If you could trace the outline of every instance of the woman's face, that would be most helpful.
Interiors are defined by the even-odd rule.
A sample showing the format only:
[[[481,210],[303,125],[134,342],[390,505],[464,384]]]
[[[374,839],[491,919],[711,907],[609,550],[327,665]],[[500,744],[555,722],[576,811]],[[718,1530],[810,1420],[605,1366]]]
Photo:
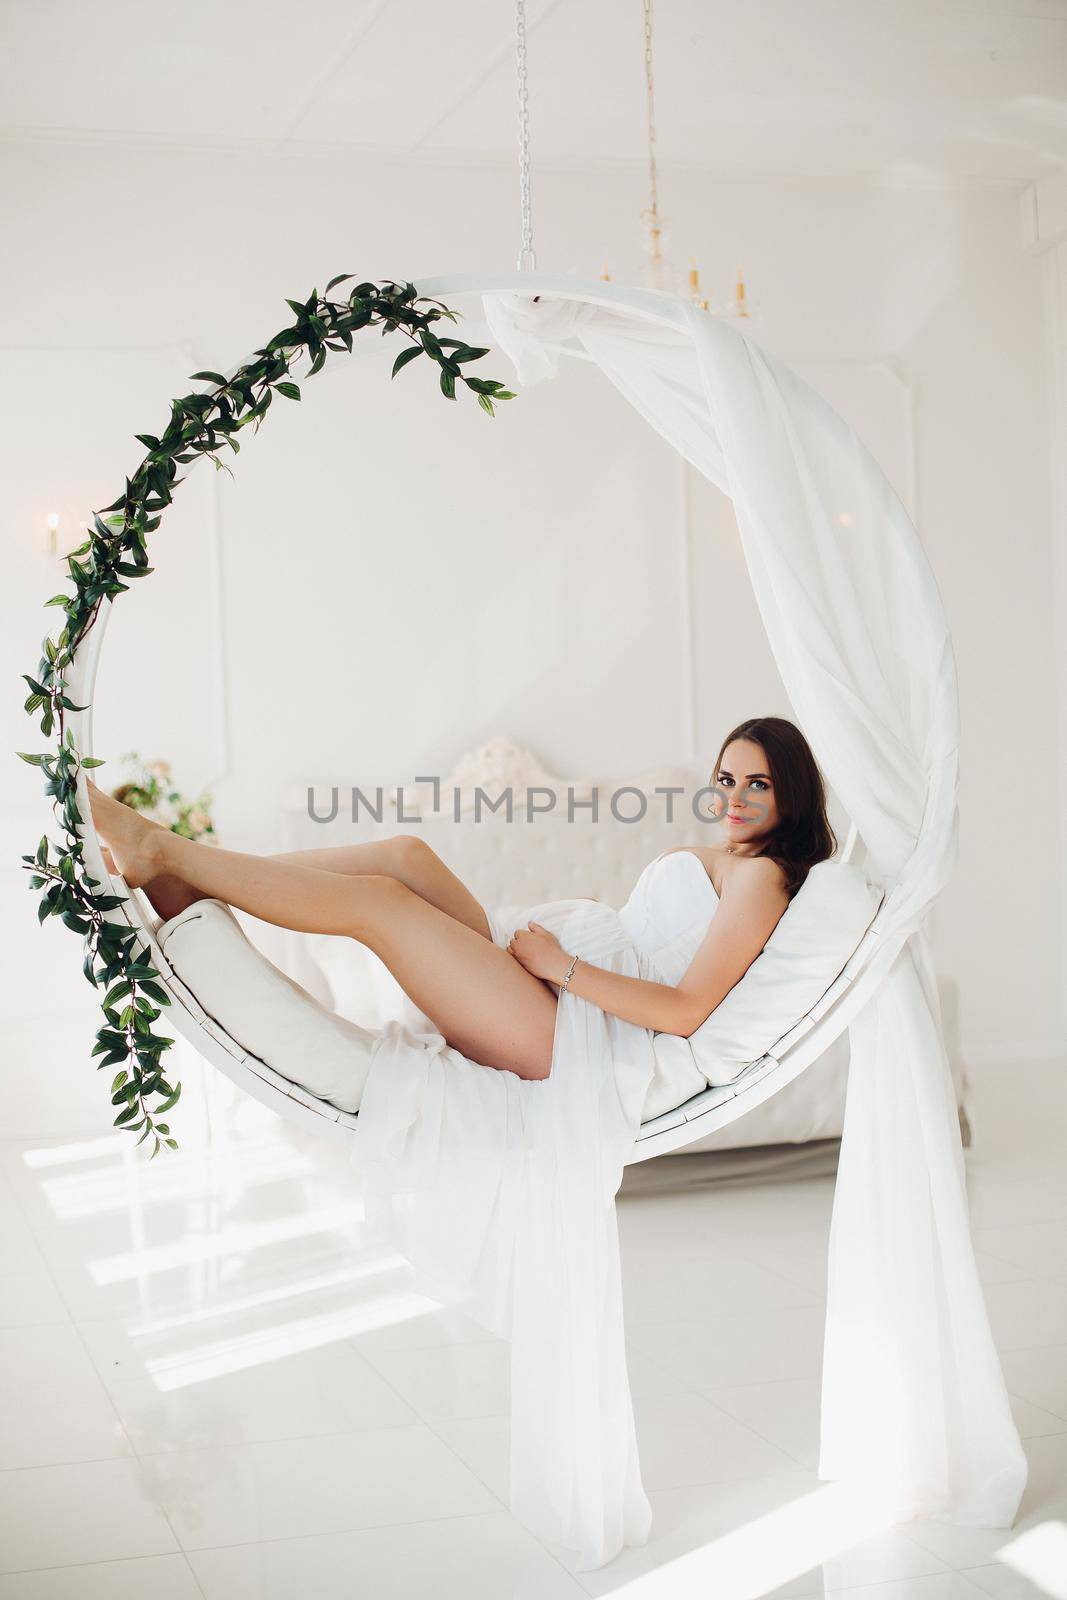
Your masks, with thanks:
[[[731,741],[724,751],[719,768],[712,776],[712,783],[721,792],[716,804],[724,843],[737,848],[752,844],[776,827],[779,817],[768,761],[761,746],[745,738]]]

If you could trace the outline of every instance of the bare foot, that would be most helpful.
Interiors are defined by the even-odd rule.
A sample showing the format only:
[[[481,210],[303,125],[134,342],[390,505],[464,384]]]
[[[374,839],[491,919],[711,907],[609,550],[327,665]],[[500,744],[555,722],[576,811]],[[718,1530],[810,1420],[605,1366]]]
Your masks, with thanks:
[[[139,888],[165,869],[160,835],[168,831],[102,791],[91,779],[86,778],[93,822],[98,834],[108,845],[114,867],[130,888]]]

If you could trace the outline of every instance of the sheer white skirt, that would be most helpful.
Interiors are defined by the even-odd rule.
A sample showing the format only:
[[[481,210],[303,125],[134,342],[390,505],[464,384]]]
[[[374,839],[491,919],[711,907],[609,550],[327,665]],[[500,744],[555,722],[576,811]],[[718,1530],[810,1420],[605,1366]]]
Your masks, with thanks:
[[[626,1361],[615,1200],[655,1066],[651,1031],[612,1016],[568,991],[558,1004],[551,1076],[538,1082],[472,1062],[450,1047],[421,1014],[386,1025],[371,1062],[350,1159],[362,1176],[368,1223],[374,1234],[410,1261],[420,1291],[460,1310],[511,1344],[510,1508],[537,1536],[575,1552],[578,1571],[604,1565],[626,1545],[647,1542],[652,1512],[641,1482]],[[563,900],[525,907],[487,909],[494,943],[506,946],[514,929],[533,919],[554,931],[564,949],[612,971],[643,978],[647,966],[612,907],[590,900]]]

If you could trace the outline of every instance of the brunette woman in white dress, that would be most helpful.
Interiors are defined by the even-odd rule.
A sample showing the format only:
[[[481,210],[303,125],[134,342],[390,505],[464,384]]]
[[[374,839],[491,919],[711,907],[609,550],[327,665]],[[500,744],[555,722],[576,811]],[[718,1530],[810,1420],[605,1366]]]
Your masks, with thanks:
[[[724,837],[690,851],[709,881],[706,924],[678,981],[632,976],[569,955],[549,928],[532,918],[502,937],[499,922],[420,837],[405,834],[384,841],[261,856],[200,844],[154,823],[88,783],[94,823],[126,885],[142,888],[165,921],[201,897],[217,898],[263,920],[298,931],[351,936],[374,951],[451,1047],[476,1062],[538,1080],[550,1075],[560,986],[636,1028],[688,1037],[707,1018],[758,955],[811,866],[833,854],[837,844],[827,819],[824,783],[804,734],[788,719],[765,717],[744,721],[726,736],[710,776],[711,808]],[[677,896],[678,877],[653,871],[670,850],[641,874],[643,897]],[[672,908],[660,907],[669,929]]]

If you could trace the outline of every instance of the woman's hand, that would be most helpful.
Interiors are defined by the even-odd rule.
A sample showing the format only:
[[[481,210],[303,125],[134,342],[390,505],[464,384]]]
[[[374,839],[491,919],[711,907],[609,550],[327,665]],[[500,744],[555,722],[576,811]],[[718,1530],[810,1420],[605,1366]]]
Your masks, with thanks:
[[[523,967],[537,977],[557,984],[561,982],[570,959],[564,951],[555,935],[541,925],[531,921],[525,929],[516,929],[507,948]]]

